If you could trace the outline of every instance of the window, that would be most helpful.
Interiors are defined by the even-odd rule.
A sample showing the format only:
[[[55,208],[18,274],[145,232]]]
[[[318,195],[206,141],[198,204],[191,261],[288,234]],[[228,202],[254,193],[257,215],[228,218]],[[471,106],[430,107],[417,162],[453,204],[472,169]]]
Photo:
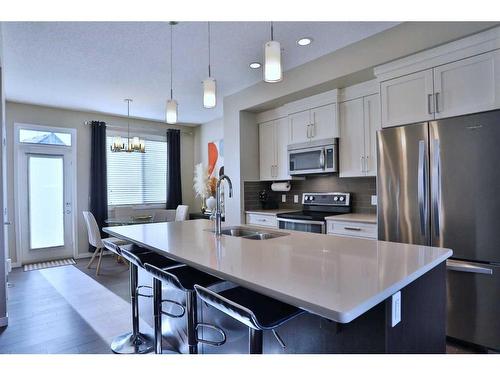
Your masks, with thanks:
[[[71,133],[57,132],[46,131],[27,129],[19,129],[19,141],[22,143],[53,145],[71,146]]]
[[[113,136],[107,136],[106,142],[107,148],[107,163],[108,205],[114,205],[166,203],[167,175],[167,145],[166,141],[145,140],[146,153],[130,152],[112,152],[110,148],[113,140]]]

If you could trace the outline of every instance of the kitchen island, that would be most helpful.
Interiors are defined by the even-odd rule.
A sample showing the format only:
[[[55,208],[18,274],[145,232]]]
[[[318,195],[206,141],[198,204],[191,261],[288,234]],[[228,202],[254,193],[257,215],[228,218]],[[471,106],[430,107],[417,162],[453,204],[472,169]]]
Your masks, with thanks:
[[[247,288],[299,307],[308,312],[286,324],[280,331],[287,344],[287,352],[326,352],[330,353],[381,352],[445,352],[446,295],[445,260],[452,255],[452,250],[431,247],[299,232],[273,230],[287,235],[265,240],[255,240],[224,235],[217,237],[212,233],[213,223],[205,219],[181,222],[157,223],[105,228],[105,232],[157,252],[163,255]],[[246,330],[236,322],[227,319],[200,303],[199,320],[215,322],[228,332],[228,342],[221,348],[203,347],[200,352],[246,352]],[[392,327],[392,295],[401,290],[401,321]],[[264,351],[270,353],[282,351],[270,335],[265,335]],[[166,335],[182,334],[182,322],[176,322],[178,329]],[[165,290],[170,297],[176,292]],[[172,345],[182,351],[182,345]]]

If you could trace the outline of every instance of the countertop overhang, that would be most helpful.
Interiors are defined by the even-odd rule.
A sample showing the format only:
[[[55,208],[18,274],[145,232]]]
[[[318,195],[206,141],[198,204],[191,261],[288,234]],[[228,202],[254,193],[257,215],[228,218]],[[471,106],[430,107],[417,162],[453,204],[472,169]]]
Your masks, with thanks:
[[[212,231],[214,222],[202,219],[179,222],[142,224],[104,228],[103,230],[113,236],[124,239],[201,270],[329,319],[342,323],[350,322],[450,257],[453,252],[449,249],[310,233],[286,231],[290,235],[260,241],[222,235],[218,239]]]

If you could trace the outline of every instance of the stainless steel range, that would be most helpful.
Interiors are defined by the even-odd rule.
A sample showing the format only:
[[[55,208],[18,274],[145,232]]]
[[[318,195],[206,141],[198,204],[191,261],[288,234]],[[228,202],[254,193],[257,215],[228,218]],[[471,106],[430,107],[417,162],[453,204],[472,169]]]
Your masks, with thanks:
[[[290,212],[277,215],[278,228],[282,229],[295,230],[316,233],[326,233],[326,224],[325,217],[340,214],[351,213],[351,204],[350,193],[330,192],[332,193],[303,193],[302,200],[303,207],[301,211]]]

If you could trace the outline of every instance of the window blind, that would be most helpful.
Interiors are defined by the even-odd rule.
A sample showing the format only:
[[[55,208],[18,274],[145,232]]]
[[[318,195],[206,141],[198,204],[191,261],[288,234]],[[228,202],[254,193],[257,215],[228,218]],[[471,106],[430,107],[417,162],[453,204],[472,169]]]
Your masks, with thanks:
[[[130,152],[112,152],[110,148],[114,137],[106,136],[107,150],[107,165],[108,205],[146,204],[161,203],[166,203],[167,175],[167,146],[166,141],[161,141],[145,140],[146,153]],[[126,138],[122,138],[126,143]]]

